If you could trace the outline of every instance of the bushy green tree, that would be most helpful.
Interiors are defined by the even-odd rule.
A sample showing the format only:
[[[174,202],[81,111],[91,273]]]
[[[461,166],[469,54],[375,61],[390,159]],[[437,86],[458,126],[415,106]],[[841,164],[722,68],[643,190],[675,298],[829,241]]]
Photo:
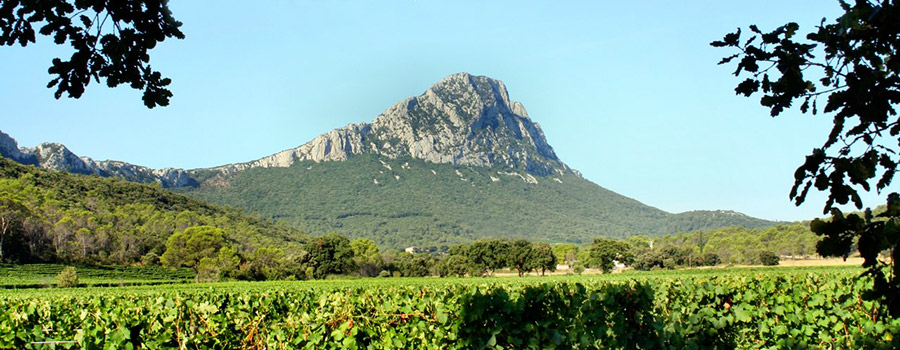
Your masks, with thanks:
[[[466,248],[466,254],[470,262],[475,266],[480,266],[485,268],[487,272],[492,274],[495,271],[507,267],[509,261],[510,247],[508,242],[504,240],[494,239],[480,240],[473,243]]]
[[[780,257],[776,254],[770,251],[761,252],[759,258],[761,263],[766,266],[773,266],[778,265],[780,261]]]
[[[555,244],[551,246],[554,253],[558,262],[567,264],[571,266],[577,260],[578,248],[575,244]]]
[[[590,248],[590,256],[591,266],[599,268],[605,273],[611,272],[615,266],[615,262],[623,263],[627,265],[631,263],[633,259],[630,254],[629,246],[622,242],[604,238],[596,238]]]
[[[200,226],[190,227],[181,232],[177,232],[168,238],[166,245],[166,250],[160,259],[163,265],[176,267],[181,266],[195,268],[201,259],[206,258],[215,258],[222,247],[226,246],[227,242],[223,231],[217,227],[205,226]]]
[[[358,273],[362,276],[371,277],[378,276],[382,269],[384,263],[378,248],[375,243],[375,242],[369,239],[358,238],[350,242],[350,244],[354,254],[354,263],[358,269]]]
[[[508,265],[517,270],[519,277],[534,270],[536,266],[535,261],[535,251],[532,245],[532,243],[525,240],[520,239],[509,242],[508,257],[509,260]]]
[[[437,275],[441,277],[449,277],[454,276],[459,277],[463,277],[470,273],[471,267],[467,257],[463,255],[451,254],[447,254],[440,259],[436,264],[435,269]]]
[[[557,258],[549,244],[540,242],[535,242],[533,246],[532,262],[535,270],[540,270],[542,276],[548,271],[555,271],[558,263]]]
[[[329,275],[344,274],[349,273],[353,268],[353,259],[354,255],[349,239],[336,233],[331,233],[315,238],[305,245],[305,250],[307,251],[306,262],[307,266],[312,269],[311,274],[312,278],[318,279],[322,279]]]
[[[414,254],[406,252],[398,254],[396,265],[401,275],[405,277],[422,277],[431,275],[436,260],[430,254]]]

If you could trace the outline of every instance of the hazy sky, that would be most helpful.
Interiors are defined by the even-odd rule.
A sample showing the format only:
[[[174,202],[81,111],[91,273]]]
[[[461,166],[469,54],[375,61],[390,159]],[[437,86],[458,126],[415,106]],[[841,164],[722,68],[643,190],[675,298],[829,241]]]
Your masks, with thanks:
[[[756,101],[734,95],[733,67],[715,65],[729,51],[708,46],[726,33],[754,23],[767,30],[792,20],[808,31],[824,17],[832,20],[840,11],[837,1],[809,0],[773,1],[520,1],[302,1],[272,0],[260,2],[234,1],[172,1],[174,16],[184,23],[185,40],[168,40],[152,51],[152,66],[174,80],[172,105],[148,111],[140,101],[140,92],[126,87],[109,89],[100,84],[91,85],[81,100],[54,100],[47,86],[50,58],[69,52],[44,38],[30,48],[0,47],[0,128],[28,147],[47,140],[64,144],[77,154],[99,159],[115,159],[152,167],[198,168],[251,160],[306,143],[320,133],[352,123],[369,121],[397,101],[419,94],[446,75],[464,71],[505,81],[512,99],[523,103],[533,120],[540,124],[559,157],[596,184],[669,212],[703,209],[728,209],[767,219],[798,220],[820,215],[825,196],[811,193],[808,203],[796,209],[788,199],[794,171],[813,148],[822,144],[831,124],[830,116],[809,117],[792,111],[774,119]],[[878,204],[872,195],[867,203]]]

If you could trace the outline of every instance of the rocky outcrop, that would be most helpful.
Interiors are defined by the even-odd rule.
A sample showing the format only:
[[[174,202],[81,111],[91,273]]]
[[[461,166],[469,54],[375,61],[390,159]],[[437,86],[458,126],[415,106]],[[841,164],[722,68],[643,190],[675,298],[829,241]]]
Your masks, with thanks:
[[[394,105],[376,118],[372,125],[372,149],[381,154],[391,157],[405,155],[435,163],[448,163],[471,166],[511,168],[524,170],[531,174],[543,176],[552,174],[570,172],[569,168],[559,159],[548,143],[538,124],[532,122],[521,103],[510,101],[505,85],[500,81],[481,76],[460,73],[445,78],[430,88],[423,94]]]
[[[538,176],[570,173],[578,175],[558,158],[537,123],[532,122],[522,104],[510,100],[505,86],[501,81],[465,73],[460,73],[446,77],[426,90],[422,95],[404,100],[389,107],[371,123],[352,124],[323,134],[303,145],[249,162],[232,164],[208,169],[183,170],[179,169],[156,170],[123,162],[107,160],[98,162],[86,157],[78,157],[61,144],[45,143],[32,148],[19,148],[11,137],[0,132],[0,154],[26,164],[31,164],[44,168],[104,176],[119,176],[131,181],[161,184],[165,187],[197,186],[192,174],[204,173],[207,177],[209,172],[227,174],[251,168],[287,167],[301,161],[342,161],[359,154],[374,154],[382,157],[393,158],[406,156],[424,160],[428,162],[519,170]]]
[[[58,143],[46,143],[46,142],[31,148],[19,148],[23,154],[27,154],[36,159],[36,166],[43,168],[64,171],[73,173],[90,175],[94,174],[99,175],[103,175],[100,170],[92,166],[93,161],[89,158],[81,158],[73,153],[63,145]]]
[[[505,85],[500,81],[481,76],[460,73],[446,77],[419,96],[406,99],[388,108],[371,123],[354,124],[328,132],[297,148],[286,150],[258,160],[212,168],[225,173],[229,173],[255,167],[286,167],[299,161],[342,161],[353,155],[367,153],[392,158],[407,156],[435,163],[448,163],[467,166],[496,167],[522,170],[534,175],[543,176],[552,174],[575,173],[558,158],[537,123],[533,123],[521,103],[510,101]]]
[[[16,140],[11,137],[7,134],[0,131],[0,155],[26,165],[37,165],[37,159],[31,154],[26,154],[21,152],[17,144]]]
[[[130,181],[145,183],[158,183],[165,187],[177,187],[196,186],[197,183],[186,170],[170,168],[159,170],[118,161],[108,160],[99,162],[87,157],[80,157],[76,155],[63,145],[58,143],[45,143],[29,148],[19,148],[15,140],[0,130],[0,155],[24,164],[32,165],[42,168],[86,175],[97,175],[107,177],[114,176],[123,178]]]
[[[363,153],[363,137],[369,133],[370,127],[367,123],[361,124],[352,124],[344,128],[334,130],[318,136],[311,141],[299,147],[282,151],[277,153],[251,162],[231,164],[210,169],[200,169],[194,171],[205,170],[215,170],[226,174],[251,168],[261,167],[265,168],[274,167],[287,167],[299,161],[311,160],[316,162],[327,161],[339,161],[346,160],[350,155]]]
[[[98,175],[105,176],[116,176],[124,178],[130,181],[145,183],[158,183],[167,188],[172,188],[194,186],[198,185],[197,181],[192,178],[188,172],[182,169],[169,168],[161,169],[153,169],[124,162],[109,160],[97,162],[85,157],[85,158],[92,168],[96,170]]]

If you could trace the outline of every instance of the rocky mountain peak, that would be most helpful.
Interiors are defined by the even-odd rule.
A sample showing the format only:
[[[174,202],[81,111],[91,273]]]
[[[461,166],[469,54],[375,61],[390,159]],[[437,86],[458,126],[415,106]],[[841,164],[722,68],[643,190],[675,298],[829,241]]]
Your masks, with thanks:
[[[552,174],[577,173],[560,161],[548,143],[538,124],[532,122],[522,103],[510,101],[506,86],[501,81],[467,73],[457,73],[444,78],[430,87],[421,95],[408,98],[389,107],[370,123],[353,124],[318,136],[306,144],[253,161],[217,167],[212,170],[228,173],[256,167],[286,167],[300,161],[342,161],[354,155],[366,153],[391,158],[408,156],[434,163],[446,163],[469,166],[494,167],[522,170],[534,175],[544,176]]]
[[[503,82],[483,76],[459,73],[445,77],[430,87],[421,95],[408,98],[389,107],[370,123],[352,124],[320,135],[307,143],[251,162],[231,164],[210,169],[199,169],[188,171],[177,169],[158,170],[110,160],[98,162],[86,157],[80,158],[60,144],[45,143],[32,148],[18,148],[14,140],[7,135],[0,133],[0,150],[5,157],[41,167],[78,173],[106,176],[120,176],[132,181],[161,183],[165,188],[197,185],[191,175],[203,171],[211,171],[225,174],[256,167],[287,167],[299,161],[343,161],[355,155],[370,154],[388,158],[410,157],[436,163],[498,168],[521,171],[537,176],[558,175],[569,173],[579,175],[558,158],[537,123],[532,122],[522,104],[510,100],[507,89]]]
[[[510,101],[506,87],[501,81],[482,76],[474,76],[467,73],[460,73],[446,77],[428,89],[420,96],[411,98],[396,104],[377,117],[372,125],[372,132],[375,139],[386,141],[379,151],[389,156],[406,155],[436,163],[449,163],[462,165],[519,169],[541,176],[572,171],[560,161],[548,143],[538,124],[532,122],[521,103]]]
[[[22,153],[29,154],[36,158],[38,165],[43,168],[58,170],[81,174],[96,174],[100,176],[101,172],[90,164],[93,162],[90,158],[82,158],[73,153],[64,145],[57,143],[44,142],[32,148],[21,148]]]

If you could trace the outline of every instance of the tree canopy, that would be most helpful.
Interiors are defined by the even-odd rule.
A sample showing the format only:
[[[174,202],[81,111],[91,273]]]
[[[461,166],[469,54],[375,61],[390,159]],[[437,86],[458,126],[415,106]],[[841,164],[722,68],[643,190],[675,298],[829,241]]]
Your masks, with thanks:
[[[749,26],[752,36],[742,42],[741,30],[728,34],[720,41],[711,42],[711,46],[735,48],[738,52],[723,59],[719,64],[726,64],[738,58],[734,76],[748,76],[734,89],[737,94],[749,97],[761,92],[760,104],[769,109],[773,118],[798,102],[802,113],[819,114],[819,100],[824,99],[825,104],[821,111],[833,115],[834,125],[822,146],[814,149],[795,173],[795,182],[790,194],[797,204],[802,204],[811,186],[829,193],[824,212],[828,213],[834,205],[852,203],[860,209],[864,206],[857,189],[868,191],[874,186],[879,191],[887,188],[894,176],[898,160],[896,145],[900,138],[900,124],[895,107],[900,100],[900,59],[897,55],[900,44],[900,10],[889,0],[880,3],[858,0],[853,5],[840,1],[845,13],[831,24],[822,23],[803,40],[796,35],[800,29],[797,23],[788,23],[770,32],[764,32],[754,25]]]
[[[769,109],[773,118],[799,102],[801,113],[819,114],[819,100],[824,100],[823,113],[833,116],[834,125],[821,147],[814,148],[794,174],[795,180],[789,196],[799,205],[803,203],[811,187],[829,193],[823,212],[833,214],[830,221],[816,220],[811,223],[812,232],[825,237],[817,247],[820,254],[827,256],[847,256],[855,242],[876,285],[871,297],[884,300],[893,316],[900,316],[900,283],[896,278],[900,272],[900,265],[893,264],[900,256],[897,247],[900,237],[900,197],[895,193],[888,194],[887,211],[876,217],[868,208],[863,215],[854,214],[844,215],[834,205],[853,203],[858,210],[864,207],[858,190],[881,192],[888,189],[894,177],[900,156],[897,151],[900,144],[900,118],[895,107],[900,101],[900,9],[894,0],[856,0],[852,3],[840,1],[844,14],[828,24],[826,19],[804,37],[796,36],[801,27],[793,21],[766,33],[755,25],[749,26],[751,37],[743,40],[741,30],[725,35],[721,41],[711,42],[712,46],[736,49],[737,53],[724,58],[719,64],[725,64],[738,60],[734,75],[747,77],[734,89],[737,94],[749,97],[760,93],[760,104]],[[891,251],[892,259],[888,262],[879,262],[878,255],[885,250]],[[883,268],[892,264],[893,272],[887,276]]]
[[[196,267],[199,262],[204,258],[212,258],[216,256],[221,248],[225,247],[227,243],[224,232],[218,228],[204,225],[191,227],[181,232],[176,232],[169,237],[166,244],[166,250],[160,259],[163,264],[167,266],[175,266]]]
[[[149,108],[168,105],[172,93],[167,87],[172,81],[151,68],[149,51],[168,38],[184,39],[184,35],[180,30],[182,23],[174,19],[168,7],[168,0],[60,0],[42,1],[0,0],[0,44],[7,46],[19,45],[23,47],[36,42],[36,33],[53,38],[54,43],[62,45],[68,42],[74,51],[69,59],[54,58],[48,71],[53,76],[47,88],[56,88],[54,95],[58,100],[65,93],[71,98],[80,98],[92,80],[99,84],[102,78],[109,88],[124,84],[143,91],[143,102]]]
[[[307,253],[307,264],[311,270],[311,277],[320,279],[332,274],[341,274],[349,272],[353,266],[353,259],[354,255],[349,239],[335,233],[331,233],[311,240],[304,246]]]
[[[23,190],[17,182],[6,179],[0,179],[0,262],[4,261],[4,242],[8,236],[12,235],[17,226],[21,224],[23,217],[30,215],[30,209],[23,203],[25,200],[20,194]]]
[[[600,268],[605,273],[610,273],[615,267],[616,262],[628,265],[633,261],[630,251],[630,247],[625,243],[604,238],[596,238],[590,249],[590,257],[591,265]]]

